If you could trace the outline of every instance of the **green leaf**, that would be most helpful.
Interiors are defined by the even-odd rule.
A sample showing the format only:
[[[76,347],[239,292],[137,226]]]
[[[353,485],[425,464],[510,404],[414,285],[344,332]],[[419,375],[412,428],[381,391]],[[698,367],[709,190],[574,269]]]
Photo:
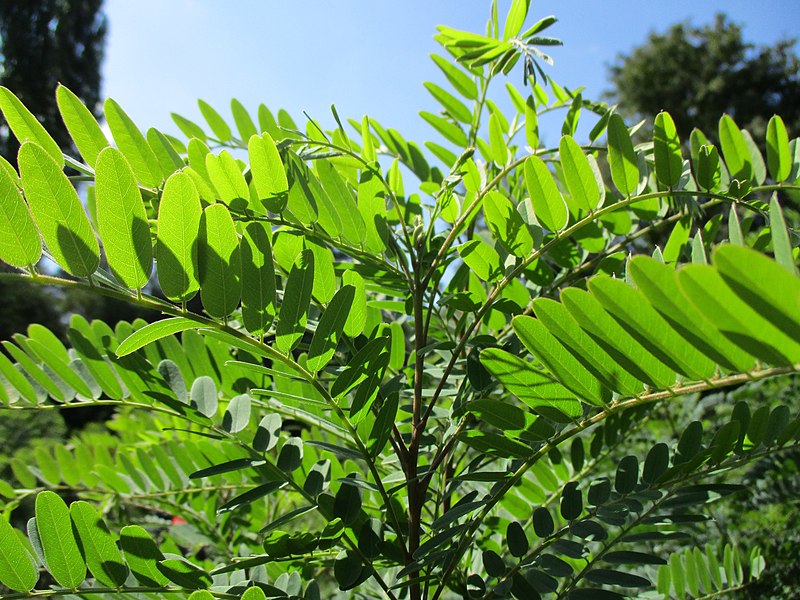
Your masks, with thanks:
[[[332,384],[330,392],[333,397],[340,398],[351,391],[359,384],[365,380],[371,370],[374,370],[372,366],[376,358],[387,350],[388,337],[378,337],[367,342],[349,361],[345,368]]]
[[[366,315],[367,307],[366,300],[365,283],[363,278],[355,270],[348,270],[343,273],[342,278],[342,284],[346,286],[352,286],[354,290],[353,300],[347,316],[343,331],[349,337],[354,338],[363,332],[366,321]]]
[[[205,142],[207,137],[203,129],[198,125],[192,121],[176,113],[170,113],[172,119],[180,130],[191,140],[192,138],[196,138],[200,141]]]
[[[222,425],[225,430],[231,433],[236,433],[246,428],[249,423],[251,412],[251,397],[247,394],[242,394],[232,398],[227,407],[224,415]]]
[[[355,287],[346,285],[338,290],[322,314],[309,347],[307,362],[307,369],[313,373],[320,370],[329,362],[337,348],[355,296]]]
[[[468,124],[472,122],[472,115],[469,109],[461,101],[451,94],[434,83],[426,82],[423,84],[428,91],[443,107],[452,117],[463,123]]]
[[[782,209],[777,199],[777,192],[772,195],[769,206],[770,227],[775,261],[791,273],[798,274],[792,247]]]
[[[420,111],[420,116],[434,128],[439,133],[446,139],[457,146],[463,148],[468,145],[468,140],[466,135],[459,125],[452,121],[425,111]]]
[[[636,193],[639,181],[639,173],[638,162],[628,129],[623,120],[618,114],[614,113],[610,117],[608,123],[608,157],[613,182],[622,195],[630,197]]]
[[[664,262],[669,264],[680,262],[682,253],[690,235],[692,224],[691,216],[687,215],[680,218],[676,223],[666,243],[662,254]]]
[[[50,573],[61,586],[71,589],[77,588],[84,580],[86,576],[86,566],[80,551],[73,531],[68,508],[62,499],[56,493],[45,491],[37,495],[35,506],[36,525],[40,537],[45,560]]]
[[[173,583],[182,587],[192,590],[198,590],[205,589],[211,586],[211,576],[199,567],[181,558],[169,558],[156,563],[158,570],[168,579]]]
[[[539,320],[524,316],[518,316],[513,319],[512,324],[516,334],[530,352],[546,366],[564,386],[572,390],[583,400],[596,405],[603,405],[610,401],[610,394],[606,387],[570,353],[546,328]]]
[[[91,275],[99,266],[99,246],[88,219],[75,189],[57,163],[53,161],[42,147],[27,141],[20,149],[18,159],[24,192],[36,223],[49,250],[56,262],[70,274],[78,277]]]
[[[713,267],[705,265],[689,265],[678,271],[678,281],[683,292],[700,312],[731,342],[765,363],[776,365],[788,365],[800,361],[800,343],[793,337],[773,325],[762,316],[750,305],[735,294]]]
[[[217,513],[220,514],[238,509],[264,497],[278,490],[284,485],[283,481],[270,481],[270,482],[260,485],[232,499],[217,509]]]
[[[81,155],[89,166],[94,168],[99,153],[109,145],[103,132],[93,115],[78,97],[64,85],[59,84],[56,91],[57,102],[60,113],[70,135]]]
[[[104,108],[107,123],[119,150],[124,155],[135,175],[137,181],[144,186],[154,188],[158,187],[163,179],[159,162],[143,135],[130,118],[114,100],[109,98],[105,101]]]
[[[354,245],[359,246],[366,240],[367,229],[359,211],[358,206],[352,194],[338,173],[332,161],[317,161],[317,172],[324,190],[330,198],[336,213],[341,223],[342,238]]]
[[[27,377],[25,377],[5,355],[0,352],[0,373],[13,391],[12,401],[15,401],[17,395],[29,403],[35,405],[39,403],[36,390],[31,384]]]
[[[658,179],[665,187],[672,188],[678,184],[683,170],[683,162],[680,141],[673,120],[669,113],[662,111],[656,116],[654,126],[654,148],[655,172]]]
[[[530,0],[513,0],[506,18],[503,35],[503,40],[507,40],[516,36],[520,33],[529,9]]]
[[[509,150],[505,140],[504,133],[498,114],[492,113],[489,120],[489,138],[491,155],[491,159],[500,166],[506,165],[509,159]]]
[[[289,437],[281,447],[276,464],[277,468],[288,475],[300,467],[303,461],[303,442],[301,438],[297,437]]]
[[[483,205],[486,224],[493,235],[507,252],[515,256],[524,257],[533,250],[533,239],[525,223],[513,203],[505,196],[497,192],[489,192],[484,198]]]
[[[123,528],[120,533],[120,546],[124,554],[126,562],[137,581],[143,586],[154,587],[162,587],[167,585],[169,581],[158,569],[158,562],[164,560],[164,556],[158,548],[146,530],[139,526],[131,525]]]
[[[632,258],[630,270],[636,285],[655,309],[670,322],[671,326],[691,345],[720,365],[731,371],[746,371],[752,368],[753,360],[746,353],[729,343],[716,328],[712,326],[692,304],[686,301],[679,287],[674,269],[652,258],[640,256]]]
[[[81,552],[91,573],[100,584],[110,587],[121,587],[126,581],[128,574],[128,569],[123,563],[114,539],[105,523],[93,506],[83,501],[76,501],[70,505],[70,515],[76,531]]]
[[[205,164],[208,175],[221,200],[232,207],[245,203],[249,197],[249,188],[236,160],[224,149],[219,155],[210,153],[205,156]]]
[[[688,378],[697,380],[711,378],[715,371],[715,364],[702,354],[692,345],[686,343],[657,311],[649,305],[642,294],[623,281],[603,276],[590,279],[589,288],[592,294],[617,321],[628,332],[654,356],[663,363]]]
[[[192,298],[199,288],[198,273],[198,239],[202,210],[197,190],[188,175],[178,172],[169,177],[164,187],[158,210],[156,255],[159,284],[166,297],[173,301],[184,302]]]
[[[241,140],[249,140],[254,135],[258,134],[257,128],[249,114],[240,101],[235,98],[231,99],[231,109],[234,121],[236,125]]]
[[[714,191],[719,188],[720,182],[719,156],[716,147],[707,145],[700,146],[696,168],[696,179],[698,184],[703,190]]]
[[[29,267],[35,265],[41,256],[42,252],[41,240],[28,208],[21,194],[14,181],[5,169],[0,168],[0,260],[12,266],[21,267]]]
[[[157,158],[163,176],[168,177],[178,170],[183,169],[186,165],[166,135],[154,128],[149,128],[146,134],[146,139]]]
[[[756,311],[778,329],[796,340],[800,335],[800,321],[794,300],[800,293],[800,280],[776,262],[753,250],[745,247],[726,245],[716,249],[713,255],[714,264],[729,287],[741,298],[751,304]],[[770,286],[764,286],[763,281],[770,281]],[[752,290],[759,290],[756,295]]]
[[[500,258],[496,251],[491,246],[478,239],[474,239],[467,242],[458,247],[458,252],[465,264],[467,264],[474,274],[483,281],[489,281],[493,280],[501,274],[501,263]]]
[[[585,331],[579,326],[577,321],[572,317],[563,304],[549,299],[542,298],[534,301],[533,306],[536,316],[569,352],[576,359],[582,364],[584,368],[600,380],[609,389],[625,395],[632,395],[641,392],[642,386],[638,380],[624,369]]]
[[[538,117],[533,99],[529,96],[525,106],[525,138],[528,145],[532,150],[536,150],[539,145],[539,140]]]
[[[625,370],[637,379],[646,383],[652,387],[659,388],[669,387],[675,383],[675,373],[654,356],[628,333],[604,310],[599,302],[594,296],[576,288],[569,288],[562,291],[561,301],[573,317],[584,330],[596,339],[606,352]]]
[[[727,114],[722,116],[719,122],[719,131],[720,145],[724,158],[732,179],[736,179],[742,181],[748,181],[753,175],[753,167],[750,154],[744,137],[740,129],[731,117]]]
[[[66,361],[56,352],[36,339],[29,339],[27,343],[35,353],[51,371],[66,384],[78,393],[87,398],[92,398],[92,391],[79,375],[68,365],[69,357]]]
[[[3,341],[2,344],[9,353],[18,363],[25,373],[49,395],[62,403],[66,398],[63,391],[58,387],[53,379],[49,376],[24,352],[19,348],[7,341]]]
[[[131,170],[122,154],[114,148],[106,148],[97,156],[95,193],[97,209],[97,225],[104,247],[109,265],[115,276],[128,288],[141,289],[149,279],[152,269],[153,254],[149,228],[142,198]]]
[[[517,356],[496,348],[488,348],[481,353],[480,358],[481,362],[506,388],[523,402],[533,408],[541,406],[549,406],[557,409],[569,417],[575,417],[581,414],[582,410],[579,402],[574,398],[574,394]]]
[[[62,152],[58,145],[37,119],[7,87],[0,86],[0,108],[8,124],[21,146],[28,142],[33,142],[42,148],[59,167],[64,166],[64,160]]]
[[[39,576],[37,569],[16,531],[5,518],[0,518],[0,583],[14,591],[24,593],[31,591],[36,584]]]
[[[275,143],[268,133],[264,133],[260,136],[251,136],[248,143],[248,151],[251,172],[258,197],[269,211],[276,213],[282,212],[285,207],[289,188],[288,182],[283,164],[277,150]]]
[[[780,116],[774,115],[770,120],[768,124],[766,137],[767,163],[770,175],[778,183],[785,181],[789,176],[792,166],[792,160],[789,143],[788,135],[783,121]]]
[[[761,151],[749,132],[746,130],[742,130],[742,134],[750,156],[753,171],[752,178],[752,185],[762,185],[766,179],[767,170]]]
[[[208,376],[203,375],[195,379],[191,387],[189,398],[191,405],[195,407],[199,412],[207,417],[211,418],[216,414],[218,406],[218,396],[216,386],[213,380]]]
[[[119,357],[125,356],[153,342],[171,335],[190,329],[195,329],[203,326],[196,321],[182,317],[172,317],[151,323],[139,329],[122,341],[116,350],[116,355]]]
[[[198,99],[198,104],[200,111],[214,134],[220,142],[225,142],[232,139],[232,134],[230,128],[225,121],[213,107],[201,99]]]
[[[204,309],[212,317],[225,318],[237,308],[241,295],[241,262],[239,242],[234,223],[228,210],[223,204],[214,204],[206,207],[200,220],[200,230],[198,255],[200,291]]]
[[[357,519],[361,512],[362,499],[360,487],[351,482],[351,476],[342,480],[338,491],[335,496],[333,507],[333,515],[340,518],[345,525],[350,525]]]
[[[563,136],[559,146],[566,185],[571,196],[566,200],[577,211],[591,212],[599,206],[600,192],[595,177],[588,160],[582,149],[571,136]]]
[[[242,318],[246,329],[253,335],[261,335],[266,332],[275,315],[275,269],[273,261],[269,225],[264,222],[256,221],[248,224],[243,233],[241,244],[242,274]]]
[[[286,353],[290,352],[300,341],[305,330],[308,310],[313,290],[314,274],[314,255],[312,251],[307,249],[300,254],[290,273],[286,283],[276,331],[276,346],[279,351]]]
[[[442,57],[437,55],[431,55],[431,58],[440,69],[453,87],[464,97],[469,100],[478,100],[478,95],[477,86],[473,80],[461,70]]]
[[[527,189],[532,202],[537,220],[546,228],[555,232],[559,231],[565,227],[568,221],[568,215],[565,203],[556,185],[552,175],[543,160],[536,156],[531,156],[526,160],[524,170]]]

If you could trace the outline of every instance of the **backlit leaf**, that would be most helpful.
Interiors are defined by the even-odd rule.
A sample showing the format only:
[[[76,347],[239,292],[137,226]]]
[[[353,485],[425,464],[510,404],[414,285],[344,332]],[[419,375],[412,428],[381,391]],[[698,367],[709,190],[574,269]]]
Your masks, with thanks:
[[[663,185],[669,188],[676,186],[681,176],[683,164],[680,141],[672,117],[666,112],[661,111],[656,117],[654,125],[654,146],[655,172],[658,179]]]
[[[312,296],[314,276],[314,256],[311,250],[304,250],[293,267],[287,279],[276,332],[276,348],[282,352],[287,353],[299,343],[305,329],[309,304]]]
[[[224,149],[219,155],[210,153],[205,156],[205,164],[209,177],[221,200],[232,207],[244,204],[249,197],[249,190],[245,179],[236,160]]]
[[[206,207],[200,220],[199,250],[198,254],[200,291],[204,309],[213,317],[224,318],[234,311],[239,303],[241,295],[241,262],[239,242],[234,223],[228,210],[223,204],[214,204]]]
[[[559,146],[566,183],[570,196],[567,200],[575,209],[590,212],[599,206],[600,192],[594,175],[585,154],[581,148],[571,136],[563,136]]]
[[[534,209],[537,220],[545,227],[552,231],[559,231],[567,225],[568,215],[565,203],[546,164],[538,156],[531,156],[526,160],[524,170],[527,187]]]
[[[788,135],[784,123],[780,116],[774,115],[770,120],[768,124],[766,138],[767,163],[771,177],[777,182],[785,181],[788,177],[792,167],[792,158],[790,153],[790,149]]]
[[[744,137],[740,129],[731,117],[727,114],[722,116],[719,122],[719,132],[720,146],[725,159],[726,164],[732,178],[744,181],[749,180],[753,174],[753,167],[749,151]]]
[[[174,334],[190,329],[194,329],[202,326],[198,322],[182,317],[172,317],[151,323],[137,330],[132,334],[120,343],[116,350],[116,354],[120,357],[127,355],[155,341]]]
[[[35,265],[41,256],[42,250],[40,237],[27,205],[15,183],[5,169],[0,169],[0,260],[12,266],[21,267],[27,267]]]
[[[35,143],[42,148],[59,167],[63,166],[64,161],[62,152],[58,145],[37,119],[7,87],[0,86],[0,109],[8,124],[21,146],[30,141]]]
[[[63,500],[56,493],[49,491],[44,491],[37,495],[35,507],[37,529],[40,537],[45,560],[49,571],[53,577],[61,586],[72,589],[78,587],[84,580],[86,576],[86,565],[80,551],[73,531],[69,510]]]
[[[198,99],[198,105],[202,114],[212,131],[219,141],[223,142],[228,141],[232,138],[232,134],[230,128],[225,121],[213,107],[201,99]]]
[[[608,123],[608,147],[609,163],[613,182],[619,191],[625,196],[630,196],[636,193],[639,180],[639,171],[637,159],[628,129],[623,120],[618,114],[614,113],[610,117]]]
[[[525,223],[513,203],[505,196],[497,192],[490,192],[484,198],[483,206],[486,225],[505,250],[511,254],[519,257],[523,257],[530,253],[533,248],[533,239]]]
[[[158,570],[158,562],[164,560],[164,556],[145,529],[137,525],[130,525],[123,528],[120,533],[120,547],[124,554],[126,562],[137,581],[144,586],[162,587],[168,584],[169,580]]]
[[[141,289],[149,279],[152,269],[153,254],[149,228],[142,198],[130,167],[121,153],[113,148],[106,148],[97,156],[95,194],[97,206],[97,223],[109,265],[116,277],[128,288]]]
[[[159,186],[163,179],[160,165],[157,158],[148,144],[144,136],[130,118],[114,100],[109,98],[105,101],[104,111],[108,125],[118,149],[124,155],[135,175],[137,181],[147,187],[155,188]]]
[[[253,181],[260,200],[269,211],[277,213],[281,212],[286,205],[286,199],[289,189],[286,173],[273,139],[266,132],[259,136],[252,136],[248,143],[248,153]]]
[[[59,84],[56,91],[56,97],[59,110],[68,131],[81,155],[88,165],[94,168],[99,152],[109,145],[102,130],[93,115],[78,97],[64,85]]]
[[[105,523],[93,506],[83,501],[76,501],[70,505],[70,515],[76,531],[81,552],[91,573],[99,583],[109,587],[122,587],[128,575],[128,569],[123,563],[114,539]]]
[[[248,224],[244,230],[241,243],[242,285],[242,318],[246,329],[253,335],[260,335],[266,332],[276,313],[275,300],[275,269],[273,261],[269,225],[263,222],[255,221]]]
[[[157,226],[157,236],[156,255],[159,284],[166,297],[174,301],[185,302],[192,298],[199,288],[198,273],[198,239],[202,210],[197,191],[189,176],[184,173],[174,173],[166,182],[159,206]]]
[[[34,588],[39,576],[31,558],[15,530],[5,518],[0,518],[0,583],[17,592],[27,593]]]
[[[44,241],[57,263],[69,273],[75,276],[89,276],[96,270],[99,264],[99,246],[81,202],[75,189],[57,163],[53,161],[43,148],[29,141],[21,146],[18,159],[24,191],[32,213]]]
[[[307,362],[307,368],[312,372],[318,371],[325,366],[332,357],[337,347],[355,296],[355,287],[346,285],[338,290],[322,314],[309,347]]]

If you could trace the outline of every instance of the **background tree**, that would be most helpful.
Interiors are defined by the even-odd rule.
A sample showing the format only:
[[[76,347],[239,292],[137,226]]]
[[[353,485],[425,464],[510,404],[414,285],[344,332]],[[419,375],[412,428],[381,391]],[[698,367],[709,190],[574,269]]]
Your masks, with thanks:
[[[795,39],[783,39],[770,46],[757,47],[743,39],[741,26],[729,21],[724,14],[718,14],[713,24],[696,27],[687,22],[674,25],[665,33],[651,33],[647,41],[627,54],[620,54],[617,61],[609,70],[614,89],[608,94],[625,115],[651,119],[662,109],[673,115],[680,139],[687,140],[694,126],[715,139],[719,115],[729,113],[739,126],[749,130],[755,139],[763,139],[768,119],[774,114],[781,114],[789,131],[796,133],[800,128],[800,107],[796,100],[800,94],[800,62],[794,51]]]
[[[63,149],[73,149],[71,140],[59,116],[53,91],[59,82],[70,88],[94,114],[99,115],[101,77],[100,66],[102,62],[107,26],[106,18],[101,11],[103,0],[33,0],[22,2],[0,2],[0,39],[2,43],[2,65],[0,69],[0,84],[13,90],[39,119]],[[4,126],[0,131],[0,154],[15,164],[18,142]]]

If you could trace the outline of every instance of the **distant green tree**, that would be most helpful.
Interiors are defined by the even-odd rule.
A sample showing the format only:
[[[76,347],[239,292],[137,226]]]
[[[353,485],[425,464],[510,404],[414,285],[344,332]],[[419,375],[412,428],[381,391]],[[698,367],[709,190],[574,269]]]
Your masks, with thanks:
[[[101,75],[100,71],[107,27],[106,17],[101,11],[103,0],[27,0],[0,2],[0,84],[13,90],[45,126],[63,148],[72,149],[72,142],[59,116],[53,91],[58,83],[62,83],[79,96],[89,109],[99,115]],[[0,154],[15,164],[18,143],[5,126],[0,128]]]
[[[620,54],[609,71],[614,88],[609,93],[610,99],[618,103],[624,115],[651,119],[663,109],[673,116],[680,138],[686,141],[694,126],[715,139],[719,115],[729,113],[739,126],[749,130],[755,139],[763,139],[769,118],[774,114],[781,114],[790,133],[795,134],[800,130],[800,61],[794,51],[795,39],[780,40],[773,45],[757,47],[743,39],[741,26],[728,20],[724,14],[718,14],[713,24],[696,27],[687,22],[674,25],[665,33],[651,33],[647,41],[627,54]]]

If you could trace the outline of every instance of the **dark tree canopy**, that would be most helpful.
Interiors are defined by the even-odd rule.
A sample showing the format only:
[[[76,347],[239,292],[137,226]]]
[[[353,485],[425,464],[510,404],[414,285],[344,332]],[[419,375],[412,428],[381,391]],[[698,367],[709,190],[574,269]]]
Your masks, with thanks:
[[[715,139],[720,114],[729,113],[740,127],[747,128],[756,139],[763,139],[768,120],[774,114],[780,114],[793,136],[800,130],[800,62],[793,49],[796,40],[780,40],[772,46],[757,47],[743,39],[741,26],[731,22],[722,14],[717,14],[714,24],[696,27],[688,23],[675,24],[665,33],[651,33],[646,43],[626,55],[622,54],[611,68],[611,78],[614,88],[609,95],[625,115],[653,118],[660,110],[667,110],[673,118],[681,138],[687,140],[693,126]]]
[[[0,84],[11,89],[40,120],[62,148],[71,148],[71,141],[59,116],[54,93],[57,84],[62,83],[75,93],[97,116],[100,100],[101,66],[106,30],[106,19],[101,10],[103,0],[9,0],[0,2],[0,35],[1,51]],[[14,164],[16,161],[17,141],[4,127],[0,132],[0,153]]]

